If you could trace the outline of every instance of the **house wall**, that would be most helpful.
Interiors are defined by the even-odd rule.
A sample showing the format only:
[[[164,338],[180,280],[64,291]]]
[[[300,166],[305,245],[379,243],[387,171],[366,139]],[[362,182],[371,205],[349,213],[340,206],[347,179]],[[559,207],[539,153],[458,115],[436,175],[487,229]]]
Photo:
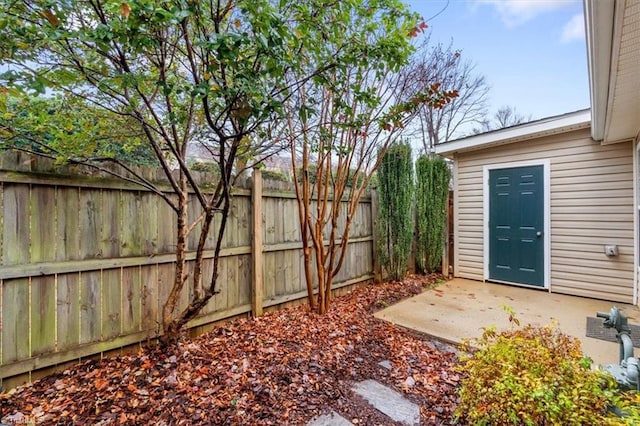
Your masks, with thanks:
[[[633,304],[634,242],[633,147],[631,142],[603,146],[591,139],[588,129],[557,135],[464,153],[456,154],[455,180],[456,184],[455,203],[455,259],[454,274],[459,277],[480,280],[484,279],[483,218],[483,167],[487,165],[545,159],[550,161],[550,183],[551,247],[550,288],[552,292],[597,298]],[[618,244],[620,256],[609,258],[604,255],[604,244]]]

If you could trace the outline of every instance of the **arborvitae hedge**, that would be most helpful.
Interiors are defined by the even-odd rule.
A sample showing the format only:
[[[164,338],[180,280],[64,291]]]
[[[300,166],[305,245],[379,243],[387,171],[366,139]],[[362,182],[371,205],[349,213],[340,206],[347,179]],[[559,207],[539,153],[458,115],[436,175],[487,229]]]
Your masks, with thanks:
[[[447,195],[449,190],[450,170],[444,159],[438,157],[420,156],[416,163],[417,186],[416,191],[416,264],[419,270],[426,272],[434,272],[441,263],[444,246],[446,226]]]
[[[381,267],[386,271],[391,279],[399,280],[405,277],[407,269],[407,262],[411,249],[414,228],[412,209],[414,189],[413,178],[413,169],[411,149],[408,144],[401,143],[393,146],[387,151],[378,170],[378,192],[379,196],[378,219],[378,250]]]

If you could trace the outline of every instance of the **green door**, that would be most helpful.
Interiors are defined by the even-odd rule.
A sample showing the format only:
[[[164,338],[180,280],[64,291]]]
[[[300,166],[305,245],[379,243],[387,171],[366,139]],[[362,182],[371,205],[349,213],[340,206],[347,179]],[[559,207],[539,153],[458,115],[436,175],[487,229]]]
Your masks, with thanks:
[[[489,279],[499,281],[544,287],[544,221],[543,166],[529,166],[524,167],[490,170],[489,183],[490,190],[489,221]]]

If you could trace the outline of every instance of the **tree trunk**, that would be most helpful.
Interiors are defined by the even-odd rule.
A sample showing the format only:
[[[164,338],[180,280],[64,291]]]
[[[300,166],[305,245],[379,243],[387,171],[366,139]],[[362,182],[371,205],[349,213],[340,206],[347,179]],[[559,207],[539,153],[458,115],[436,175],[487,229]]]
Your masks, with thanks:
[[[161,344],[170,344],[176,341],[180,330],[174,320],[174,314],[182,289],[187,278],[185,274],[187,241],[187,197],[188,193],[184,191],[179,195],[177,221],[176,267],[173,286],[165,303],[163,308],[162,323],[163,334],[160,338]]]

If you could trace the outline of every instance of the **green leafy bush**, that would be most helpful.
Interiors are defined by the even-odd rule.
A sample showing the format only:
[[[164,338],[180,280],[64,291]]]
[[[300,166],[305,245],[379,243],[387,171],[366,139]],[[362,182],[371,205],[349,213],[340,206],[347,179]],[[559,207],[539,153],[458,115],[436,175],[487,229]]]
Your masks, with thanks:
[[[189,161],[188,166],[192,171],[205,172],[219,174],[219,168],[218,164],[214,162],[204,161]]]
[[[478,425],[587,425],[618,424],[616,418],[606,411],[615,394],[616,384],[611,376],[599,370],[591,370],[591,360],[583,356],[579,340],[561,333],[555,325],[540,327],[527,325],[499,332],[492,328],[485,329],[481,338],[471,342],[478,350],[464,360],[460,367],[466,376],[459,392],[460,400],[455,419],[463,423]],[[518,324],[511,311],[510,320]]]
[[[615,395],[612,404],[616,412],[620,414],[620,417],[611,418],[609,424],[614,425],[634,426],[640,424],[640,393],[636,391],[627,391]]]
[[[317,167],[315,164],[311,164],[306,168],[306,173],[308,173],[309,177],[309,182],[312,186],[316,183],[317,179]],[[298,183],[302,183],[302,177],[305,170],[300,166],[299,168],[298,166],[296,172]]]
[[[264,180],[279,181],[284,182],[288,182],[289,180],[288,176],[282,171],[277,169],[267,169],[262,171],[262,176]]]

